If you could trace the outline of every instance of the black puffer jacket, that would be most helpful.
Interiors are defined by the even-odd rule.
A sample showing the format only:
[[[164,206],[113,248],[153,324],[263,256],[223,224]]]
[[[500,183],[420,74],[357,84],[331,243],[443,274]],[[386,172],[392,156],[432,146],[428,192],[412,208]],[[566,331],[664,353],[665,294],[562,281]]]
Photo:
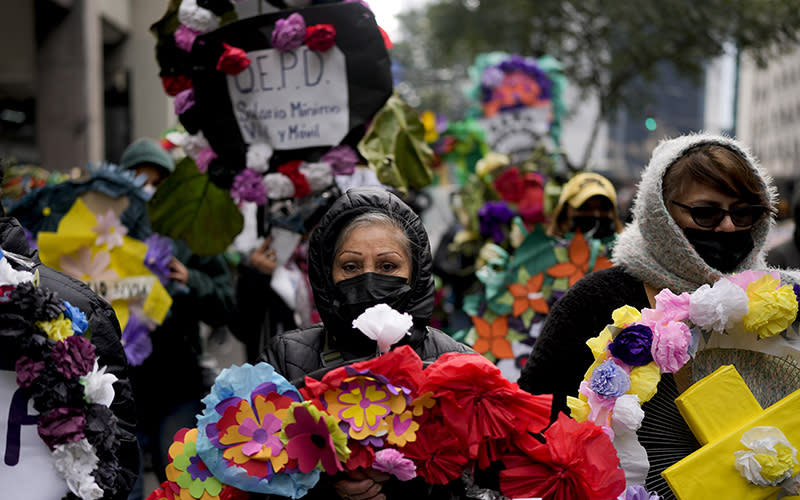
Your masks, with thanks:
[[[112,308],[95,294],[83,283],[43,265],[39,259],[37,251],[30,249],[23,228],[16,219],[9,217],[0,217],[0,246],[4,251],[13,252],[24,259],[24,268],[30,271],[39,270],[40,286],[55,293],[62,299],[66,300],[86,314],[92,333],[92,341],[100,364],[107,366],[106,372],[114,375],[119,379],[113,385],[115,393],[114,400],[110,408],[117,418],[121,436],[117,456],[120,468],[117,478],[117,488],[113,496],[105,495],[103,499],[125,500],[138,474],[139,466],[138,444],[135,436],[136,412],[130,384],[128,379],[126,357],[120,340],[121,336],[119,323]],[[13,347],[3,343],[12,339],[3,338],[0,344],[0,352],[6,354],[13,351]],[[9,356],[0,356],[0,363],[5,364],[12,361]],[[14,365],[1,368],[14,370]]]
[[[396,345],[410,344],[424,361],[431,362],[445,352],[472,352],[470,348],[454,340],[442,332],[428,327],[434,304],[434,281],[432,273],[432,258],[427,233],[419,217],[401,200],[382,188],[364,187],[349,190],[333,204],[314,230],[309,245],[309,275],[316,307],[322,319],[322,324],[285,333],[271,341],[265,354],[266,360],[289,380],[301,380],[303,376],[318,373],[377,351],[376,344],[362,335],[355,336],[343,335],[336,336],[335,332],[351,331],[351,326],[339,313],[337,303],[339,299],[332,277],[332,266],[336,239],[348,222],[365,212],[381,212],[401,221],[411,242],[412,254],[412,271],[409,282],[411,289],[399,304],[398,309],[411,315],[414,321],[412,333]]]

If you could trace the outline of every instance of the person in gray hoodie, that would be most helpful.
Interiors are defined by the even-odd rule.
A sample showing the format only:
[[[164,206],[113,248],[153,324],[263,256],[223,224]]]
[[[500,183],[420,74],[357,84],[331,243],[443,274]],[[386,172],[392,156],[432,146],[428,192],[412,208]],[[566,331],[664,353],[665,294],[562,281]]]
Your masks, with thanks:
[[[693,291],[704,284],[712,284],[726,274],[752,269],[766,269],[764,243],[773,224],[777,194],[771,179],[741,143],[728,137],[706,134],[691,134],[662,142],[654,149],[650,162],[643,172],[633,207],[633,220],[619,235],[612,257],[614,267],[589,274],[573,286],[553,307],[518,382],[521,388],[535,394],[554,394],[552,419],[561,411],[567,412],[566,395],[577,395],[580,382],[594,358],[585,343],[612,322],[612,312],[625,304],[640,309],[654,306],[654,296],[665,287],[677,294]],[[679,424],[684,423],[670,399],[654,403],[668,394],[678,394],[692,382],[692,376],[663,373],[656,397],[649,404],[666,404]],[[660,471],[673,462],[661,460],[650,468],[647,483],[648,489],[659,481]],[[645,408],[646,414],[642,429],[659,427]],[[663,482],[658,494],[671,495]],[[785,278],[796,282],[794,274]]]

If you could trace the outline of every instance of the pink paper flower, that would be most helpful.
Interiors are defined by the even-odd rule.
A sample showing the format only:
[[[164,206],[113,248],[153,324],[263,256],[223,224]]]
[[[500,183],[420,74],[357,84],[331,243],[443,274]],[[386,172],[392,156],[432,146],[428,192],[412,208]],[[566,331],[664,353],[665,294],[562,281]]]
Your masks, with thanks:
[[[271,38],[271,43],[274,48],[282,52],[292,50],[299,47],[303,44],[306,33],[306,25],[303,17],[298,13],[293,13],[285,19],[281,19],[277,20]]]
[[[98,225],[91,229],[98,234],[94,245],[101,246],[105,243],[109,250],[122,245],[123,241],[123,236],[127,234],[128,230],[121,222],[112,209],[109,209],[106,214],[97,216]]]
[[[212,161],[217,158],[217,154],[209,146],[200,151],[195,159],[196,164],[200,172],[203,173],[207,172],[209,166]]]
[[[727,280],[737,285],[741,288],[746,291],[749,284],[761,278],[766,274],[771,274],[769,275],[780,282],[780,275],[776,270],[769,273],[763,271],[753,270],[748,270],[726,277]]]
[[[646,309],[642,311],[642,322],[649,323],[655,322],[664,323],[675,321],[682,321],[689,318],[690,294],[685,292],[677,296],[668,289],[664,289],[655,296],[656,306],[655,311]]]
[[[359,160],[358,154],[349,145],[340,145],[333,148],[327,152],[321,157],[320,161],[330,164],[335,175],[352,175]]]
[[[413,462],[396,449],[390,448],[380,450],[376,453],[375,460],[373,464],[373,469],[393,475],[398,479],[402,481],[407,481],[416,477],[416,467]]]
[[[309,473],[319,465],[329,474],[334,474],[343,470],[342,465],[338,458],[336,444],[331,433],[331,428],[323,413],[318,413],[307,406],[297,405],[292,407],[292,413],[295,423],[287,424],[284,432],[288,439],[286,449],[290,457],[297,459],[298,467],[302,473]],[[316,417],[313,413],[317,413]]]
[[[189,88],[184,90],[180,92],[175,96],[174,103],[174,110],[175,114],[180,115],[184,114],[188,110],[195,105],[195,97],[193,88]]]
[[[90,248],[86,246],[82,246],[77,251],[76,256],[70,255],[62,255],[59,261],[59,265],[62,271],[74,278],[82,281],[99,280],[97,281],[110,280],[115,280],[118,276],[116,272],[108,267],[111,263],[109,251],[99,251],[93,256]]]
[[[174,34],[176,46],[185,51],[190,52],[196,37],[201,33],[185,25],[180,25],[176,30]]]
[[[662,372],[673,373],[677,371],[687,363],[690,357],[688,351],[692,340],[691,333],[687,325],[681,321],[672,321],[664,324],[655,324],[653,332],[652,351],[653,359]]]

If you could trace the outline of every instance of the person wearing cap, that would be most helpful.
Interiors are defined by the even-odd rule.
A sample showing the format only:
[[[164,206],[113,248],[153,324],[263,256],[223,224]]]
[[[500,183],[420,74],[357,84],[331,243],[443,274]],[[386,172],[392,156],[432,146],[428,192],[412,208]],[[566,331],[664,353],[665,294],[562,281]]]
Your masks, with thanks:
[[[146,176],[145,190],[151,193],[174,171],[175,165],[171,156],[163,149],[159,143],[152,139],[146,138],[141,138],[130,144],[124,151],[120,160],[120,166],[125,169],[134,170],[138,175],[142,175]]]
[[[598,239],[605,239],[621,231],[623,226],[618,216],[616,191],[611,182],[606,178],[598,174],[590,172],[578,173],[564,185],[557,205],[552,216],[551,223],[548,229],[548,235],[556,237],[563,237],[568,233],[579,230],[585,235]]]

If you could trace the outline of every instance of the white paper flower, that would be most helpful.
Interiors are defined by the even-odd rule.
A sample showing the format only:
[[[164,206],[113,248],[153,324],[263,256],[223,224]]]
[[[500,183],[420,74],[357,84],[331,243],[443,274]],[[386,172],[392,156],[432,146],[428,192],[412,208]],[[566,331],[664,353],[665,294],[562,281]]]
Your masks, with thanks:
[[[263,183],[267,190],[267,196],[271,199],[281,199],[294,197],[295,191],[295,187],[290,178],[280,173],[272,173],[266,175],[263,180]]]
[[[329,187],[333,182],[333,171],[330,164],[324,162],[314,163],[308,163],[304,162],[299,168],[299,171],[304,174],[309,184],[311,191],[315,192],[323,190]]]
[[[633,432],[640,428],[644,416],[644,412],[640,405],[638,395],[632,394],[625,394],[616,399],[613,410],[612,417],[612,427],[616,433],[623,432]]]
[[[123,236],[127,235],[128,229],[122,223],[117,215],[112,209],[108,209],[105,215],[97,215],[97,225],[91,229],[98,235],[95,242],[96,247],[106,244],[109,250],[119,246],[121,247],[123,243]]]
[[[79,441],[55,446],[52,456],[56,470],[65,480],[70,491],[83,500],[97,500],[103,497],[104,492],[96,483],[91,473],[95,470],[99,461],[94,449],[85,437]]]
[[[95,358],[93,370],[86,375],[80,377],[80,382],[85,385],[84,393],[86,400],[92,403],[100,404],[109,407],[113,401],[115,394],[113,383],[119,379],[113,374],[105,373],[107,366],[100,368]]]
[[[29,272],[20,270],[20,271],[14,269],[8,261],[8,259],[4,257],[0,249],[0,285],[17,285],[24,282],[32,281],[33,275]]]
[[[198,134],[186,136],[180,145],[186,154],[190,157],[194,159],[204,150],[210,146],[201,131]]]
[[[721,332],[727,328],[731,328],[742,320],[747,313],[748,307],[748,299],[746,293],[738,286],[726,279],[721,279],[711,287],[707,284],[702,286],[690,295],[689,318],[694,324],[703,328]]]
[[[623,432],[616,433],[612,442],[617,452],[617,455],[620,461],[620,466],[624,471],[627,485],[644,484],[649,470],[649,460],[645,448],[641,445],[635,432]]]
[[[246,156],[246,167],[259,173],[266,173],[269,167],[269,161],[273,153],[273,149],[269,144],[263,143],[256,143],[249,146]]]
[[[196,0],[183,0],[180,5],[178,12],[178,20],[183,24],[196,31],[202,33],[206,33],[219,27],[220,23],[220,18],[211,11],[207,9],[198,6]]]
[[[792,477],[793,466],[799,462],[796,457],[797,451],[791,444],[779,428],[769,426],[759,426],[746,431],[739,440],[748,450],[735,451],[735,466],[742,476],[752,483],[761,486],[775,486]],[[769,464],[769,471],[763,471],[765,464]]]
[[[106,280],[115,280],[118,276],[116,272],[109,267],[111,262],[109,251],[99,251],[93,256],[90,248],[86,246],[81,246],[76,253],[76,257],[71,255],[62,255],[59,260],[59,265],[62,271],[76,279],[82,281],[97,280],[101,281]]]
[[[413,324],[413,318],[407,313],[401,313],[393,309],[386,304],[379,304],[367,309],[352,322],[352,326],[358,329],[368,337],[376,341],[381,352],[385,353],[398,341],[403,337],[410,334],[409,331]]]

